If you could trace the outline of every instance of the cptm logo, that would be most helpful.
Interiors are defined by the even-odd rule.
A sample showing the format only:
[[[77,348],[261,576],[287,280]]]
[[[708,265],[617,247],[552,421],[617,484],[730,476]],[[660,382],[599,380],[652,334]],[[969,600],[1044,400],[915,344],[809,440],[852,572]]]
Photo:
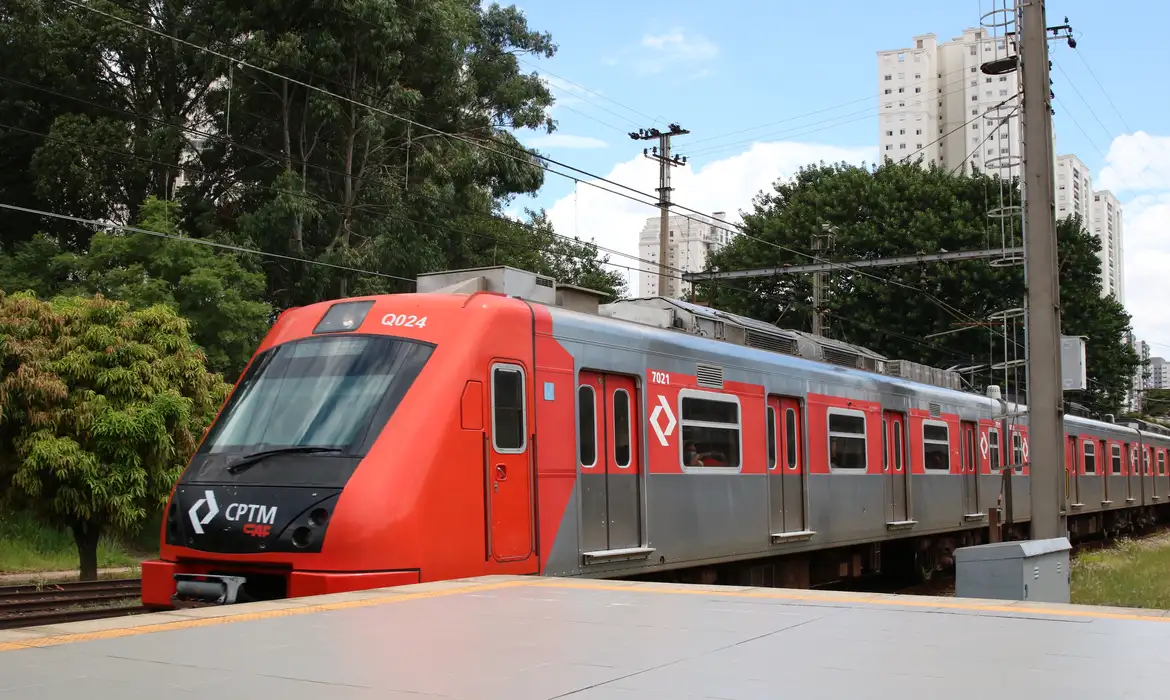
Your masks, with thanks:
[[[246,521],[242,529],[245,534],[257,537],[265,537],[269,535],[277,515],[277,507],[255,504],[231,503],[224,510],[225,519],[236,522]],[[203,498],[196,501],[189,511],[189,517],[195,532],[200,535],[205,534],[203,526],[209,524],[220,511],[214,492],[206,489]],[[206,504],[207,512],[200,518],[200,511]]]

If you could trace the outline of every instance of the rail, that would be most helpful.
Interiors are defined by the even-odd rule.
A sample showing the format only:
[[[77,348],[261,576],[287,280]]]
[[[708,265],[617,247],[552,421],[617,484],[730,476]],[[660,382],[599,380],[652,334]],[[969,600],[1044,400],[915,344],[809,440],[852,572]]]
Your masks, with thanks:
[[[141,605],[126,605],[127,602],[141,600],[141,578],[62,583],[34,583],[0,587],[0,629],[6,629],[98,619],[147,612]]]

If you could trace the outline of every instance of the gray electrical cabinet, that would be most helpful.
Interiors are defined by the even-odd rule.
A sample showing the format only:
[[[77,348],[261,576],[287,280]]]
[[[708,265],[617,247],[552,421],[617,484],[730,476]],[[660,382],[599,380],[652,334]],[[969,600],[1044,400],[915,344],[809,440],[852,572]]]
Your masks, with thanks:
[[[1064,537],[1044,540],[1002,542],[961,548],[955,551],[956,573],[956,597],[1064,603],[1070,602],[1070,541]]]

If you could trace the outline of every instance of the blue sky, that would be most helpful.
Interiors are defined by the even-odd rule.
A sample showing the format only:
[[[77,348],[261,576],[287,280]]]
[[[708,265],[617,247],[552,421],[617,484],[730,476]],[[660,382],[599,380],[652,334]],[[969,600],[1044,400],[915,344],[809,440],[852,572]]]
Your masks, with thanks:
[[[556,138],[543,140],[531,134],[521,138],[551,157],[644,191],[653,191],[657,171],[639,157],[644,143],[630,140],[626,131],[676,121],[693,132],[676,140],[676,148],[691,156],[688,172],[676,171],[676,201],[702,211],[747,209],[756,191],[814,160],[872,160],[877,154],[877,51],[909,46],[913,35],[934,32],[942,43],[958,35],[993,7],[991,0],[877,0],[773,1],[647,0],[572,3],[561,0],[519,0],[531,27],[550,32],[560,49],[552,60],[525,58],[522,68],[546,74],[558,95]],[[1168,345],[1154,351],[1170,354],[1170,319],[1155,318],[1158,304],[1143,308],[1142,299],[1152,294],[1156,268],[1170,269],[1170,75],[1170,52],[1164,30],[1170,23],[1170,3],[1136,0],[1107,3],[1078,0],[1048,0],[1048,25],[1059,24],[1067,14],[1079,48],[1053,41],[1057,152],[1077,154],[1092,170],[1095,187],[1108,186],[1126,203],[1127,302],[1139,333]],[[634,254],[640,222],[655,210],[550,175],[538,198],[517,200],[516,206],[546,206],[560,232],[595,239],[603,245]]]

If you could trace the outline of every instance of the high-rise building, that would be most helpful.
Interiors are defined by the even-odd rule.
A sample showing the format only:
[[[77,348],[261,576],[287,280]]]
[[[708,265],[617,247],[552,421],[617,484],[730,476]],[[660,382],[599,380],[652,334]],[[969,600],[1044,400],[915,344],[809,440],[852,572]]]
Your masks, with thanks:
[[[1135,372],[1133,379],[1128,408],[1132,411],[1140,411],[1143,405],[1144,393],[1151,383],[1152,373],[1148,364],[1151,360],[1149,343],[1138,340],[1130,333],[1130,341],[1132,346],[1142,363]]]
[[[665,290],[658,290],[658,269],[660,237],[660,216],[648,217],[639,239],[639,256],[642,260],[639,287],[639,297],[664,296],[679,299],[690,291],[691,285],[681,280],[680,275],[684,272],[698,272],[704,270],[709,256],[725,246],[735,234],[729,226],[716,223],[713,219],[727,221],[726,213],[716,211],[711,218],[696,216],[669,216],[668,223],[667,277]]]
[[[1101,250],[1099,254],[1102,270],[1102,295],[1113,295],[1116,300],[1124,304],[1124,238],[1123,215],[1121,204],[1110,191],[1104,190],[1092,194],[1090,231],[1101,241]]]
[[[1152,389],[1170,389],[1170,363],[1161,357],[1150,357],[1147,375],[1144,388],[1147,390]]]
[[[1092,182],[1089,171],[1085,164],[1075,155],[1060,155],[1056,162],[1056,203],[1058,220],[1079,214],[1086,229],[1091,231],[1092,223],[1092,203],[1093,199]]]
[[[915,36],[912,47],[878,52],[880,157],[913,162],[921,157],[924,163],[934,162],[947,169],[968,172],[977,169],[988,174],[1010,177],[1019,175],[1021,162],[1018,75],[1015,71],[996,76],[984,75],[979,68],[983,63],[1015,55],[1015,50],[1003,36],[994,37],[985,29],[973,28],[951,41],[939,44],[934,33]]]

